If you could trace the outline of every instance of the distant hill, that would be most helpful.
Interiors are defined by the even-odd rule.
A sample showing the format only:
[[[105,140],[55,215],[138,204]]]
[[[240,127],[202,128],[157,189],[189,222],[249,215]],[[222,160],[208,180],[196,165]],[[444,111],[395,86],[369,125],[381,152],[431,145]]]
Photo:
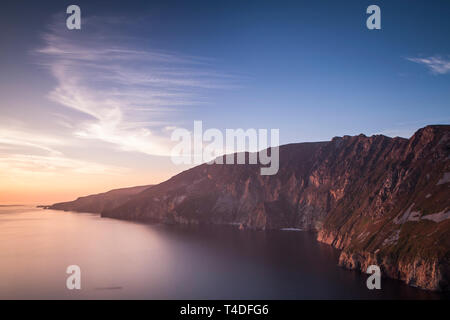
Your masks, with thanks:
[[[57,203],[50,206],[46,206],[45,208],[59,210],[94,213],[100,213],[105,210],[110,210],[123,204],[129,200],[135,195],[151,187],[151,185],[144,186],[139,186],[126,188],[116,189],[103,193],[81,197],[80,197],[73,201]]]

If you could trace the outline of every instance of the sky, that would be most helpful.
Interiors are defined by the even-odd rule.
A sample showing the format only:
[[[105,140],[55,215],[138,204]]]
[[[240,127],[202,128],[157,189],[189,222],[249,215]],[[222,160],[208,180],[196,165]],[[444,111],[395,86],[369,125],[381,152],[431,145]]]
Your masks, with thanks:
[[[363,134],[410,137],[417,129],[429,124],[448,124],[450,120],[450,1],[173,1],[60,1],[2,1],[0,16],[0,203],[52,203],[121,187],[159,183],[190,166],[172,164],[169,155],[173,144],[169,138],[174,127],[192,130],[194,120],[202,120],[204,128],[280,129],[280,143],[329,140],[335,136]],[[81,8],[81,30],[68,30],[66,8],[75,3]],[[381,8],[381,30],[368,30],[366,8],[374,3]]]

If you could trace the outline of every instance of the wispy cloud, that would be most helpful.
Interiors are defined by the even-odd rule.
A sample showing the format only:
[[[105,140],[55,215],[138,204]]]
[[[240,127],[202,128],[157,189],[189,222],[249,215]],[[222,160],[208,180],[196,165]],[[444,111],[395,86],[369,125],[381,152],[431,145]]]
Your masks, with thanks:
[[[27,175],[36,176],[63,175],[69,173],[98,174],[126,174],[128,169],[120,167],[73,159],[62,156],[49,156],[45,155],[41,156],[37,155],[17,154],[0,155],[0,169],[12,177],[17,178],[20,176]]]
[[[62,190],[70,190],[78,195],[80,191],[95,192],[118,186],[159,182],[177,172],[165,158],[151,156],[169,155],[173,143],[170,139],[171,129],[181,125],[190,106],[207,106],[212,91],[236,88],[240,79],[213,67],[218,64],[211,59],[164,52],[146,47],[147,39],[137,38],[143,32],[132,33],[124,20],[84,17],[82,32],[66,30],[64,16],[55,20],[59,24],[52,24],[42,36],[42,46],[31,53],[38,69],[36,74],[50,74],[55,81],[49,83],[46,78],[42,83],[42,87],[51,84],[47,91],[33,95],[26,106],[27,114],[10,112],[14,116],[0,115],[0,190],[16,190],[20,196],[43,190],[57,194]],[[12,112],[18,102],[8,102],[7,106]],[[120,29],[124,27],[127,31],[123,33]]]
[[[9,146],[11,148],[19,148],[21,147],[29,149],[33,149],[43,151],[52,155],[60,155],[61,153],[55,148],[59,146],[64,145],[64,141],[56,137],[40,134],[36,132],[29,132],[22,130],[13,129],[7,128],[0,128],[0,146],[5,145]]]
[[[446,58],[438,56],[430,56],[432,57],[420,58],[407,58],[407,60],[420,64],[424,65],[429,68],[432,73],[435,74],[445,74],[450,73],[450,58],[448,57]]]
[[[79,33],[68,31],[63,25],[52,25],[44,36],[45,46],[36,51],[40,64],[46,67],[57,80],[57,85],[48,95],[50,99],[64,106],[80,112],[86,117],[73,125],[73,133],[77,138],[94,139],[108,143],[123,151],[136,151],[151,155],[170,155],[170,140],[163,128],[173,124],[167,115],[184,106],[203,105],[207,98],[207,91],[235,87],[234,77],[228,74],[224,74],[212,69],[208,59],[139,48],[135,39],[128,41],[121,36],[118,42],[113,31],[115,20],[97,21],[93,18],[84,18],[83,23],[90,30]],[[126,47],[119,43],[127,43]],[[108,29],[104,24],[110,24]]]
[[[14,178],[25,175],[40,176],[66,173],[105,174],[113,174],[126,173],[126,169],[124,168],[87,161],[77,160],[66,156],[61,152],[56,149],[67,144],[65,140],[59,138],[38,133],[39,132],[28,132],[25,130],[2,128],[0,131],[0,169],[4,175]]]

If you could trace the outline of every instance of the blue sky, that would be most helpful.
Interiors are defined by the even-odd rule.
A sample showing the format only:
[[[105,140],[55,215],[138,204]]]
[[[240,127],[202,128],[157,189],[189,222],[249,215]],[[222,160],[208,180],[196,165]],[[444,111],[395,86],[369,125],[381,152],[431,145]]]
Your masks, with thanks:
[[[346,134],[382,134],[408,137],[425,124],[450,123],[450,20],[450,1],[107,1],[35,1],[30,3],[9,1],[1,5],[0,93],[2,98],[0,106],[0,168],[10,181],[22,176],[27,186],[34,182],[38,171],[56,184],[63,176],[78,174],[80,188],[67,193],[84,190],[81,182],[101,174],[112,173],[92,188],[100,191],[108,185],[117,186],[158,182],[181,170],[168,164],[166,152],[171,127],[192,128],[193,120],[203,120],[205,128],[280,128],[280,143],[326,140]],[[65,8],[71,4],[79,4],[82,14],[82,30],[70,31],[65,28]],[[366,9],[371,3],[381,7],[381,30],[368,30]]]

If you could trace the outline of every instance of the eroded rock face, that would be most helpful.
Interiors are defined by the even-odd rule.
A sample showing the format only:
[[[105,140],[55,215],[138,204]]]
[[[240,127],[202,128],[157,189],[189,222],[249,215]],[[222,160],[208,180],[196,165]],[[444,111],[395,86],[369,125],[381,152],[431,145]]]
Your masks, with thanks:
[[[429,126],[417,131],[411,139],[391,138],[380,135],[368,137],[364,135],[337,137],[328,142],[291,144],[280,147],[280,171],[274,176],[260,176],[259,165],[201,165],[181,173],[162,183],[139,193],[126,202],[116,207],[102,211],[103,216],[124,219],[149,220],[170,223],[196,223],[235,224],[246,228],[263,229],[295,228],[318,231],[317,239],[342,250],[340,263],[344,266],[363,270],[374,261],[378,262],[387,276],[403,280],[410,284],[433,290],[448,290],[450,246],[450,221],[447,214],[450,208],[450,185],[448,177],[450,170],[450,126]]]
[[[386,276],[402,280],[411,285],[432,290],[449,290],[450,224],[448,213],[450,206],[450,183],[444,183],[446,172],[450,172],[450,155],[449,126],[431,126],[420,130],[409,140],[394,145],[389,153],[383,156],[372,168],[372,173],[366,176],[359,182],[355,182],[359,189],[357,201],[358,205],[353,205],[344,197],[340,204],[329,212],[322,228],[318,233],[318,240],[332,245],[343,250],[340,257],[340,264],[348,268],[365,271],[370,264],[378,264]]]
[[[382,255],[377,252],[373,253],[369,252],[350,253],[344,250],[339,257],[339,265],[351,269],[366,270],[371,265],[378,265],[381,269],[384,276],[401,280],[407,284],[413,286],[431,290],[448,290],[448,270],[444,270],[449,261],[445,262],[432,258],[426,258],[416,257],[411,260],[406,260],[402,259],[398,260],[387,255]]]

